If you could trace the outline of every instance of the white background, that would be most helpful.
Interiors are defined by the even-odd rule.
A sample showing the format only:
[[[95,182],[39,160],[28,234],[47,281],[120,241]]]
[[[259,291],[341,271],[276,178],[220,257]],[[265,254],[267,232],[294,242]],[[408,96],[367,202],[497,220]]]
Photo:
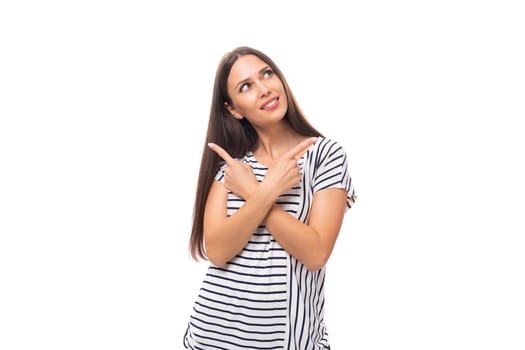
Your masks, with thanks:
[[[265,51],[282,68],[294,93],[311,122],[326,135],[341,142],[347,151],[358,201],[348,214],[328,267],[326,316],[334,349],[506,349],[525,349],[524,158],[525,37],[524,12],[515,1],[319,1],[3,1],[0,7],[0,349],[181,349],[183,334],[207,264],[192,262],[187,250],[197,172],[207,124],[214,71],[223,53],[243,44]]]

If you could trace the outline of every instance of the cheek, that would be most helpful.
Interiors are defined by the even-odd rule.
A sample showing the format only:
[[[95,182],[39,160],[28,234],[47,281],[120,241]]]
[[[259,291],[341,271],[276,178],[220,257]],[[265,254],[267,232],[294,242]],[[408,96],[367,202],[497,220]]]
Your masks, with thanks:
[[[281,93],[281,97],[280,98],[281,102],[285,105],[287,105],[288,101],[287,95],[285,90],[283,89],[285,88],[281,85],[280,89]]]
[[[257,101],[256,96],[256,94],[250,91],[245,93],[240,96],[237,96],[233,101],[235,105],[239,109],[248,109],[253,108]]]

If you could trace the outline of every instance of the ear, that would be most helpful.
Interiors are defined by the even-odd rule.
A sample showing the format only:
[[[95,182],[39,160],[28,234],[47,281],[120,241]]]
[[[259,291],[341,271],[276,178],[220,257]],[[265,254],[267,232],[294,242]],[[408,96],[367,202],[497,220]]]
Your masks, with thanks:
[[[240,120],[244,118],[244,116],[236,111],[234,107],[232,107],[229,103],[225,102],[224,103],[224,107],[232,114],[234,118]]]

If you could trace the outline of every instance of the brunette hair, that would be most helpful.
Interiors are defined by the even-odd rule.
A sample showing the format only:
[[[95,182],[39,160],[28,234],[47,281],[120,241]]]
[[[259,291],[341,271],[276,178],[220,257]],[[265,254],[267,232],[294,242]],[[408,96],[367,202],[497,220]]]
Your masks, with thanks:
[[[241,158],[248,152],[254,150],[258,142],[258,136],[256,131],[246,118],[236,119],[225,107],[225,101],[231,106],[232,102],[227,90],[227,81],[232,67],[239,57],[247,55],[252,55],[256,56],[267,64],[282,82],[288,103],[286,114],[284,118],[297,133],[307,136],[324,136],[315,129],[306,119],[298,105],[283,74],[275,63],[266,55],[260,51],[250,47],[242,46],[236,48],[222,57],[216,72],[212,96],[211,107],[205,142],[202,154],[193,212],[193,222],[189,246],[190,254],[194,260],[207,259],[204,245],[203,230],[203,222],[205,205],[211,185],[222,163],[222,159],[206,145],[210,143],[216,143],[226,150],[234,158]]]

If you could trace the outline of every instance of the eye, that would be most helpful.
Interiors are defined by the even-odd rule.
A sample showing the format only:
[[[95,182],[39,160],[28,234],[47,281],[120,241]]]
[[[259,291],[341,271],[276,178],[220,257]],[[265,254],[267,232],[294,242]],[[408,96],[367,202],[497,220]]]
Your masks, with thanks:
[[[263,72],[263,77],[266,79],[270,78],[274,73],[272,69],[269,68]]]
[[[242,84],[239,88],[239,92],[243,92],[249,89],[250,85],[249,83],[246,83]]]

